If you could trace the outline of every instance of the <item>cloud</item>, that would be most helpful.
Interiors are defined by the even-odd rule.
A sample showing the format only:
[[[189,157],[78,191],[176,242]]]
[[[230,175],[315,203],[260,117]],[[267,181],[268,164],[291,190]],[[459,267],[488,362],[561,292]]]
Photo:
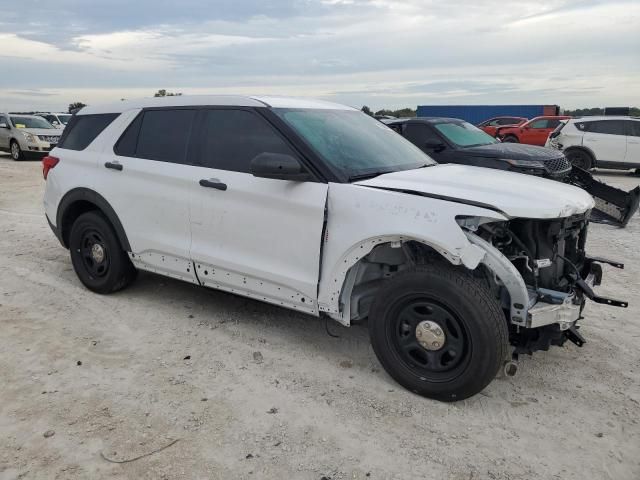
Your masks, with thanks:
[[[178,6],[165,0],[130,2],[122,0],[94,3],[66,0],[44,2],[22,1],[20,11],[30,11],[27,25],[17,11],[5,7],[0,28],[3,74],[0,78],[0,107],[29,108],[28,96],[13,94],[31,89],[54,92],[51,96],[31,95],[34,108],[61,108],[74,99],[89,102],[152,94],[159,87],[188,92],[260,92],[319,96],[352,104],[366,103],[373,107],[396,107],[426,103],[558,103],[566,107],[637,103],[640,96],[640,65],[637,61],[640,37],[637,23],[640,7],[637,1],[551,0],[544,2],[523,1],[509,4],[496,0],[455,1],[419,0],[276,0],[219,1],[187,0]],[[76,98],[82,92],[90,97]]]

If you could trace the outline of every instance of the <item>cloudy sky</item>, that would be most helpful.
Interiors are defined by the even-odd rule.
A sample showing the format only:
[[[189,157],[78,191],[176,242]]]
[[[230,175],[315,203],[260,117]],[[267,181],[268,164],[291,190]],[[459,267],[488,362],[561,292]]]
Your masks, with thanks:
[[[593,106],[640,106],[640,0],[521,0],[517,2],[486,0],[233,0],[111,0],[107,2],[79,0],[0,0],[0,110],[64,110],[71,101],[94,103],[151,95],[160,88],[187,93],[262,93],[320,97],[356,106],[368,105],[372,108],[415,106],[419,104],[548,103],[570,108]]]

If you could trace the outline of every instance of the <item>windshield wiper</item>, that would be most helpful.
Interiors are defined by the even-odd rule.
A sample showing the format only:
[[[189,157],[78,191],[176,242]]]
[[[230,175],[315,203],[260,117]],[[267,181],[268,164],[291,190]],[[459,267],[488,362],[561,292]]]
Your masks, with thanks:
[[[371,172],[353,175],[352,175],[348,177],[348,181],[350,182],[368,179],[374,178],[378,176],[387,173],[391,173],[388,171],[377,171],[375,172]]]

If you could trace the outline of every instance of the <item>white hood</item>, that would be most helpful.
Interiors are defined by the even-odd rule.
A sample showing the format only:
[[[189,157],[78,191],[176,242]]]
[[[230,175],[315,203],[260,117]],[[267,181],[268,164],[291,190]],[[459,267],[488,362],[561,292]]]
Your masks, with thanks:
[[[29,128],[21,128],[17,130],[19,131],[29,133],[34,135],[57,136],[62,136],[62,129],[51,129]]]
[[[356,182],[359,185],[417,192],[432,195],[464,200],[492,206],[513,218],[531,218],[548,219],[565,217],[586,212],[594,206],[594,200],[588,193],[577,187],[550,180],[528,175],[492,169],[451,164],[446,164],[424,168],[390,173],[381,175],[372,179]]]

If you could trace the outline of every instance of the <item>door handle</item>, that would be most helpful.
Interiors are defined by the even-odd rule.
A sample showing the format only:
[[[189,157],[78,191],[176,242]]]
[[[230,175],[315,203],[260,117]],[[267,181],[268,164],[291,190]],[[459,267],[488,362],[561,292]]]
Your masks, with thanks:
[[[104,165],[105,167],[109,169],[113,169],[118,171],[122,171],[123,169],[123,165],[117,162],[106,162]]]
[[[219,190],[226,191],[227,190],[227,186],[226,184],[219,181],[218,179],[213,178],[211,179],[201,179],[199,182],[200,186],[208,188],[214,188]]]

